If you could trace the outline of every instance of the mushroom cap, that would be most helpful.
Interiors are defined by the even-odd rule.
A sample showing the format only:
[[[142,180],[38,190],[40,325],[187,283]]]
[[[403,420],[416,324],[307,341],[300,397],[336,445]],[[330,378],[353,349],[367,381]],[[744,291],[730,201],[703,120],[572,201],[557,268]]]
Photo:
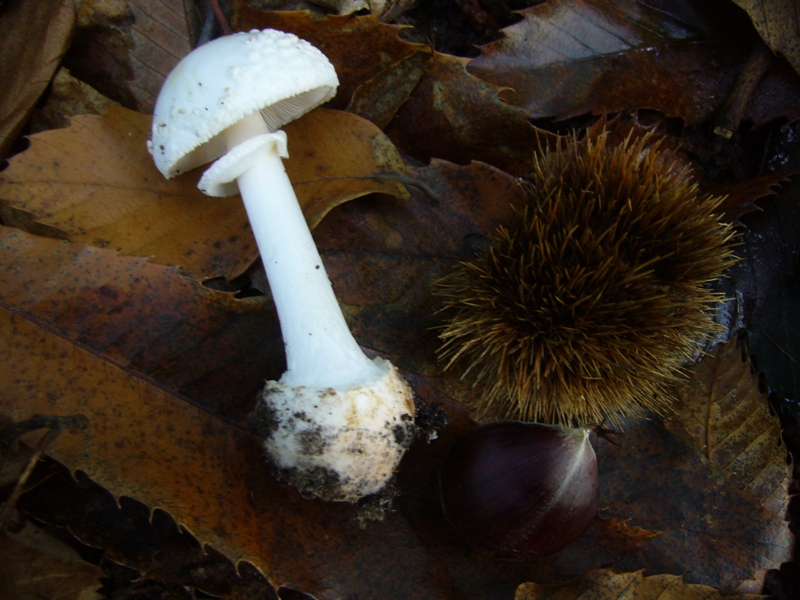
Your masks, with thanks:
[[[160,172],[169,178],[214,160],[226,152],[227,147],[221,133],[248,115],[260,111],[270,131],[274,131],[335,96],[338,80],[334,67],[317,48],[289,33],[266,29],[239,33],[218,38],[196,49],[182,59],[165,80],[155,105],[151,139],[147,145]]]

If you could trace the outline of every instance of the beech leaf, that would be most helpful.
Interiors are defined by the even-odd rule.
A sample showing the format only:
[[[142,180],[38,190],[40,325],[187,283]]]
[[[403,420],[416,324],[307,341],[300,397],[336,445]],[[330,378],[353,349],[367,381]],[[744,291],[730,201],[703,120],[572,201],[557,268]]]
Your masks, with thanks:
[[[685,0],[656,6],[637,0],[614,1],[598,0],[552,0],[521,11],[523,20],[503,30],[505,37],[482,48],[482,54],[468,64],[470,72],[490,82],[513,89],[512,103],[525,109],[534,117],[555,117],[560,120],[587,113],[598,114],[645,108],[658,110],[671,117],[681,117],[689,124],[696,124],[712,116],[730,88],[749,50],[744,27],[717,10],[705,15],[696,4]],[[723,42],[733,30],[740,34],[736,46]]]
[[[668,428],[688,436],[711,463],[720,468],[736,487],[755,496],[776,520],[785,519],[789,499],[788,490],[791,474],[786,448],[781,442],[781,427],[777,416],[770,414],[767,395],[760,391],[758,377],[736,343],[729,343],[718,347],[695,366],[689,376],[689,383],[677,390],[672,414],[666,421]]]
[[[147,256],[162,264],[179,266],[197,279],[218,276],[233,277],[245,271],[258,254],[240,197],[208,198],[196,188],[199,170],[166,181],[155,167],[145,145],[150,131],[150,116],[113,106],[105,116],[77,116],[69,128],[33,135],[31,149],[13,159],[8,169],[0,175],[0,206],[5,223],[36,233],[110,248],[129,255]],[[285,165],[311,226],[315,226],[331,208],[353,198],[376,192],[406,198],[408,193],[396,177],[404,172],[404,164],[390,141],[370,122],[344,112],[319,109],[286,126],[291,156]]]

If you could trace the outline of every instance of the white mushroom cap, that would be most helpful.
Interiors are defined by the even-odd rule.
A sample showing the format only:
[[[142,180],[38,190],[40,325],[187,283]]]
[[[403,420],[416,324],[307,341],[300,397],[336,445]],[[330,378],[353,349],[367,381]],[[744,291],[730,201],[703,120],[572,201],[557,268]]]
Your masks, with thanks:
[[[338,79],[333,66],[317,48],[292,34],[266,29],[224,36],[199,47],[182,59],[166,79],[157,100],[153,118],[152,136],[148,147],[160,172],[168,178],[214,160],[226,152],[227,148],[221,136],[222,132],[250,114],[259,110],[270,131],[274,131],[333,97],[338,86]]]

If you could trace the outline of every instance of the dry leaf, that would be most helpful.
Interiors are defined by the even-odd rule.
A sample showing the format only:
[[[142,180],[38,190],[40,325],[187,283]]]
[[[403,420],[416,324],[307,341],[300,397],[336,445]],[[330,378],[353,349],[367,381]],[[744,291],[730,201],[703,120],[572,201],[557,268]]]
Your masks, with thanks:
[[[681,117],[689,124],[696,124],[712,116],[724,99],[749,51],[742,25],[734,23],[718,10],[707,16],[694,4],[685,0],[657,8],[638,0],[615,1],[597,0],[554,0],[520,11],[523,20],[503,30],[505,37],[482,48],[482,54],[468,64],[470,72],[492,83],[512,89],[511,103],[525,109],[534,117],[555,117],[560,120],[587,113],[600,114],[643,108],[656,109],[672,117]],[[738,36],[736,45],[723,43],[732,36]]]
[[[75,0],[43,0],[35,2],[11,2],[4,6],[0,23],[0,79],[3,83],[3,93],[0,99],[0,160],[5,159],[25,124],[36,103],[54,75],[70,40],[75,23],[77,6]]]
[[[710,355],[704,357],[691,372],[688,384],[677,390],[672,415],[665,421],[671,430],[688,435],[710,462],[721,469],[732,483],[740,489],[754,495],[775,520],[785,519],[789,501],[788,490],[791,474],[786,448],[781,442],[781,427],[777,416],[770,413],[767,396],[760,391],[758,376],[753,371],[749,361],[743,358],[741,349],[735,342],[718,346]]]
[[[800,72],[800,6],[796,0],[732,0],[739,6],[747,12],[760,36],[772,50],[785,56],[799,74]]]
[[[235,277],[246,269],[258,254],[240,198],[208,198],[196,188],[199,170],[167,181],[156,169],[144,144],[150,133],[150,116],[115,107],[103,116],[76,116],[70,128],[45,132],[33,137],[31,150],[17,156],[0,176],[0,201],[4,223],[36,233],[115,249],[124,254],[146,256],[159,263],[179,266],[196,278],[223,276]],[[395,148],[372,123],[341,111],[317,110],[286,127],[291,156],[285,165],[310,224],[314,227],[330,209],[350,199],[375,192],[407,197],[407,191],[396,178],[405,168]]]
[[[681,576],[664,574],[645,577],[642,571],[627,573],[615,573],[609,570],[598,570],[587,573],[576,581],[557,586],[544,586],[533,583],[527,583],[520,585],[515,594],[515,600],[572,600],[576,598],[598,600],[714,600],[726,598],[755,599],[763,596],[744,594],[724,594],[709,586],[686,583]]]

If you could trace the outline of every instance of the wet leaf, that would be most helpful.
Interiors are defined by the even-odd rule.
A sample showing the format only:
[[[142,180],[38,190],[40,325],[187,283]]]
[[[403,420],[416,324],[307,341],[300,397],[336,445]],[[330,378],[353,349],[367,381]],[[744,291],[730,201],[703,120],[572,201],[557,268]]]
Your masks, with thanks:
[[[76,116],[70,128],[45,132],[32,138],[32,149],[14,158],[9,168],[0,175],[0,209],[5,223],[42,235],[84,242],[130,255],[148,256],[158,263],[179,266],[196,278],[240,275],[255,258],[257,251],[240,197],[207,198],[196,187],[199,171],[166,181],[156,169],[144,144],[150,133],[150,116],[116,107],[103,116]],[[369,122],[344,112],[320,110],[286,126],[292,156],[285,165],[311,226],[316,225],[331,208],[350,199],[375,192],[405,197],[408,192],[395,178],[405,168],[394,146]]]
[[[575,581],[557,586],[543,586],[532,583],[523,584],[516,589],[515,600],[566,600],[589,597],[599,600],[714,600],[726,598],[764,598],[764,596],[745,594],[724,594],[709,586],[686,583],[680,575],[653,575],[645,577],[643,571],[628,573],[618,573],[604,569],[587,573]]]
[[[468,64],[470,72],[492,83],[513,89],[511,102],[529,112],[531,116],[564,119],[587,113],[597,114],[645,108],[658,110],[671,117],[680,117],[689,125],[707,120],[722,103],[750,49],[746,25],[720,5],[715,5],[715,10],[701,10],[697,4],[686,1],[653,4],[634,0],[622,2],[558,0],[541,4],[522,11],[523,20],[503,30],[506,37],[482,47],[482,54]],[[735,38],[736,44],[727,43]]]
[[[791,474],[786,448],[781,442],[781,427],[777,416],[770,414],[767,395],[760,391],[758,377],[752,370],[750,362],[742,356],[742,349],[734,342],[718,347],[695,366],[689,376],[688,384],[677,391],[672,414],[666,422],[669,429],[688,436],[711,463],[722,470],[734,486],[755,496],[776,520],[785,519],[789,501],[788,490]]]
[[[775,280],[764,308],[754,320],[749,328],[748,345],[758,367],[764,374],[766,382],[770,389],[789,399],[800,400],[800,279],[795,275],[781,277]]]
[[[40,2],[11,2],[2,7],[3,11],[0,21],[0,38],[3,42],[0,46],[0,79],[3,83],[3,93],[0,97],[0,161],[7,157],[12,145],[20,134],[36,103],[57,71],[60,61],[67,48],[76,21],[76,3],[72,0],[44,0]]]
[[[747,12],[759,34],[772,50],[785,56],[799,74],[800,72],[800,8],[796,0],[734,0],[735,3]]]

